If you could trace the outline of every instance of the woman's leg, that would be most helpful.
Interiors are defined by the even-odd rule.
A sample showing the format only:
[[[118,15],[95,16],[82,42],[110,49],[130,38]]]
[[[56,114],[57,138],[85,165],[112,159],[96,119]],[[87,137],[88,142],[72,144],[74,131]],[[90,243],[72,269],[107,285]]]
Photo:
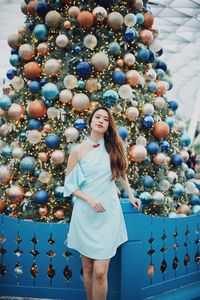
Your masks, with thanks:
[[[108,287],[107,278],[108,270],[110,259],[102,260],[96,260],[95,258],[94,262],[93,271],[93,276],[92,295],[92,300],[106,300],[107,293]]]
[[[83,269],[83,274],[84,284],[86,291],[87,298],[88,300],[92,300],[92,285],[93,273],[93,269],[94,259],[89,258],[81,254]]]

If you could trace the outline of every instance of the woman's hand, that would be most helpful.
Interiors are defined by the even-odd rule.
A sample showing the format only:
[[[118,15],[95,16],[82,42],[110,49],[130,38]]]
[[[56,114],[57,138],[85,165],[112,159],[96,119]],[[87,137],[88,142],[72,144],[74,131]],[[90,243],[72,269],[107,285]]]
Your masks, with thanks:
[[[88,203],[91,207],[93,209],[97,212],[105,212],[106,211],[102,204],[101,203],[101,202],[94,200],[91,200],[87,201]]]
[[[130,197],[129,198],[130,203],[136,207],[138,209],[140,209],[141,205],[141,200],[139,198],[135,198],[134,196]]]

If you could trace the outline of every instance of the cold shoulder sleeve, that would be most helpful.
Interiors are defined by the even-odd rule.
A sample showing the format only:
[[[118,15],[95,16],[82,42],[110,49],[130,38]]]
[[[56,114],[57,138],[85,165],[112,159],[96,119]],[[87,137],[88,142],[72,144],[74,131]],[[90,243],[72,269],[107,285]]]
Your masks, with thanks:
[[[73,169],[70,173],[70,174],[65,176],[64,187],[64,197],[68,197],[76,190],[80,188],[83,183],[84,183],[86,179],[84,174],[78,162]]]

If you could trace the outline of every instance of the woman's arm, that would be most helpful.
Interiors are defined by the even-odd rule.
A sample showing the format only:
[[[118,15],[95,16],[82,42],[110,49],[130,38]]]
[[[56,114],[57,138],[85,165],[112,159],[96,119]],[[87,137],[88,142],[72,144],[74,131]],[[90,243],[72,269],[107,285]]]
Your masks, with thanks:
[[[94,198],[87,194],[83,192],[79,189],[77,189],[71,194],[85,201],[97,212],[101,212],[105,211],[105,208],[102,206],[100,202],[95,200]],[[68,158],[67,167],[65,171],[65,175],[68,176],[72,171],[78,162],[78,148],[77,150],[75,146],[70,153],[69,157]]]
[[[129,197],[129,201],[137,208],[139,209],[141,204],[141,203],[140,199],[134,197],[134,194],[133,196],[129,181],[127,175],[125,175],[125,179],[124,180],[121,176],[118,178],[117,179],[121,184],[127,193]]]

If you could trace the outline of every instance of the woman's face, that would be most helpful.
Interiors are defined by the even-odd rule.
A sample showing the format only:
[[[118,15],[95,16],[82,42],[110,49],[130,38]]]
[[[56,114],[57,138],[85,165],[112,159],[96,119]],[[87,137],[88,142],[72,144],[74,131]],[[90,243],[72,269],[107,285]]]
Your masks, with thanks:
[[[109,126],[109,116],[106,110],[102,109],[98,109],[94,114],[92,118],[90,126],[92,130],[93,130],[99,133],[105,133],[107,130]]]

